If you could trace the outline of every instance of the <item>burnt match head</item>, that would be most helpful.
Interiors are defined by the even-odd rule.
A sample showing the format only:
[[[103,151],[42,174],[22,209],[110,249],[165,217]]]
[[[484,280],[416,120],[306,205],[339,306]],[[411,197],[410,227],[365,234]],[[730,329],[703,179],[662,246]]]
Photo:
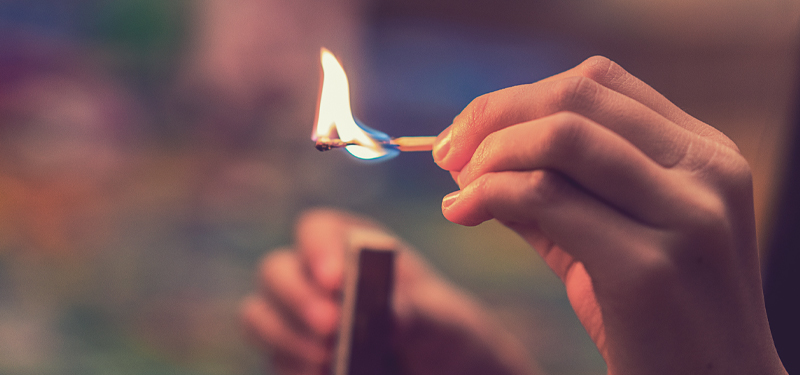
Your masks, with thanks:
[[[322,138],[316,141],[315,146],[319,151],[327,151],[339,148],[343,148],[349,145],[355,145],[358,143],[352,142],[346,142],[336,139],[332,139]]]
[[[315,148],[321,152],[328,151],[334,148],[330,143],[328,143],[317,141],[315,145]]]

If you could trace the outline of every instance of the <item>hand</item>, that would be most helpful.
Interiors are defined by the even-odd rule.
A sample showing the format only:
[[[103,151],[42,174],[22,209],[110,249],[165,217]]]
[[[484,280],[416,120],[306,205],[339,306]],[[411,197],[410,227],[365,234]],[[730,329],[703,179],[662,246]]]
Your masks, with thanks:
[[[785,374],[772,342],[763,303],[755,231],[750,170],[734,144],[718,131],[683,112],[664,97],[608,59],[596,56],[568,71],[536,83],[508,88],[476,98],[441,135],[433,154],[438,165],[450,171],[461,189],[443,198],[443,214],[454,223],[473,225],[495,218],[517,232],[530,243],[565,284],[570,303],[606,361],[610,374]]]
[[[378,223],[333,210],[316,210],[305,214],[298,222],[295,249],[274,250],[265,257],[258,274],[260,290],[244,302],[242,312],[245,328],[252,340],[271,355],[273,364],[281,374],[329,374],[333,342],[338,327],[339,303],[344,267],[345,246],[349,232],[357,227],[380,228]],[[392,338],[396,356],[404,374],[538,374],[519,343],[493,321],[478,303],[435,273],[412,249],[402,243],[396,262],[395,285],[392,305],[395,321],[395,334]]]

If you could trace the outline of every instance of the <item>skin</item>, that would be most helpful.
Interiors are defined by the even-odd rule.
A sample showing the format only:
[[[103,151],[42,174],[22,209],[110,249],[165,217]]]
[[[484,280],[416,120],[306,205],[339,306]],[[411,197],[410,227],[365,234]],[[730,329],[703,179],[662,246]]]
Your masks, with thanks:
[[[465,225],[474,225],[495,218],[525,238],[564,282],[572,306],[605,359],[611,374],[785,374],[771,339],[762,295],[755,230],[750,169],[734,144],[718,131],[686,114],[661,95],[607,58],[595,57],[566,72],[533,84],[513,87],[479,97],[468,106],[441,135],[433,156],[440,167],[450,171],[461,189],[443,199],[443,213],[448,220]]]
[[[298,221],[294,248],[275,250],[266,255],[259,270],[259,291],[246,299],[242,306],[242,318],[245,329],[252,342],[269,354],[273,367],[281,374],[329,374],[335,337],[340,311],[339,303],[344,269],[344,253],[349,233],[356,228],[370,228],[384,230],[376,223],[348,213],[325,209],[317,209],[305,213]],[[392,304],[395,322],[394,350],[404,374],[540,374],[519,342],[495,322],[479,303],[441,277],[412,249],[400,242],[395,274],[396,278]]]
[[[451,173],[461,189],[443,198],[442,209],[446,219],[462,225],[475,225],[495,218],[524,237],[564,283],[572,307],[606,361],[610,374],[785,374],[771,339],[762,294],[754,222],[751,174],[747,163],[729,138],[679,109],[664,97],[608,59],[594,56],[571,70],[536,83],[508,88],[476,98],[439,137],[433,156],[438,165]],[[270,252],[259,271],[260,291],[247,300],[242,309],[246,330],[272,357],[273,363],[282,374],[324,373],[330,365],[331,343],[336,330],[346,234],[355,226],[378,227],[374,222],[335,211],[324,210],[308,213],[299,221],[295,248]],[[476,301],[435,274],[412,249],[404,249],[399,257],[394,308],[398,328],[395,340],[396,352],[406,374],[516,374],[539,373],[513,338],[500,329]]]

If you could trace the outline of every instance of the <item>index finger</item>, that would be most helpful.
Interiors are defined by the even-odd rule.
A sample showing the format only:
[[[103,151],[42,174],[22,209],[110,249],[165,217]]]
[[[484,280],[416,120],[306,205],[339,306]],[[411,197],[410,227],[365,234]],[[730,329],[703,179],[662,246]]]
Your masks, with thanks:
[[[647,84],[628,72],[622,67],[609,59],[601,56],[595,56],[590,58],[573,68],[566,71],[544,79],[538,82],[545,82],[557,80],[569,77],[582,76],[588,78],[609,89],[636,100],[679,126],[697,134],[701,134],[709,131],[707,135],[716,137],[721,135],[723,140],[728,140],[722,133],[717,131],[706,124],[696,119],[681,109],[657,91]],[[710,127],[715,132],[709,132]]]
[[[441,168],[457,172],[468,162],[472,154],[484,138],[495,131],[520,123],[548,116],[561,111],[571,111],[585,116],[618,133],[640,147],[660,147],[662,150],[642,150],[665,166],[669,161],[658,161],[659,154],[665,152],[675,152],[671,144],[663,142],[664,139],[675,141],[685,137],[680,133],[691,133],[709,138],[736,150],[735,145],[720,132],[688,115],[648,85],[626,72],[622,67],[603,57],[593,57],[568,71],[532,84],[512,87],[481,96],[473,101],[440,136],[434,149],[434,158]]]

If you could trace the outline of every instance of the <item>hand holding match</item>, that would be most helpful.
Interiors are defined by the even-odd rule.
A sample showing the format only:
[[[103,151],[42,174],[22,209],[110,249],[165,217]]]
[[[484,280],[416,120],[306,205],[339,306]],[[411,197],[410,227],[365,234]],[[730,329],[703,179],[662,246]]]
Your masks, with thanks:
[[[733,142],[716,129],[688,115],[655,90],[606,58],[594,57],[571,70],[551,78],[490,93],[473,101],[454,121],[441,138],[450,145],[433,154],[436,164],[452,173],[460,189],[442,199],[443,215],[452,222],[472,226],[494,218],[510,227],[526,239],[564,283],[570,303],[608,365],[608,374],[688,374],[733,373],[786,374],[773,344],[763,301],[753,209],[752,178],[748,165]]]

